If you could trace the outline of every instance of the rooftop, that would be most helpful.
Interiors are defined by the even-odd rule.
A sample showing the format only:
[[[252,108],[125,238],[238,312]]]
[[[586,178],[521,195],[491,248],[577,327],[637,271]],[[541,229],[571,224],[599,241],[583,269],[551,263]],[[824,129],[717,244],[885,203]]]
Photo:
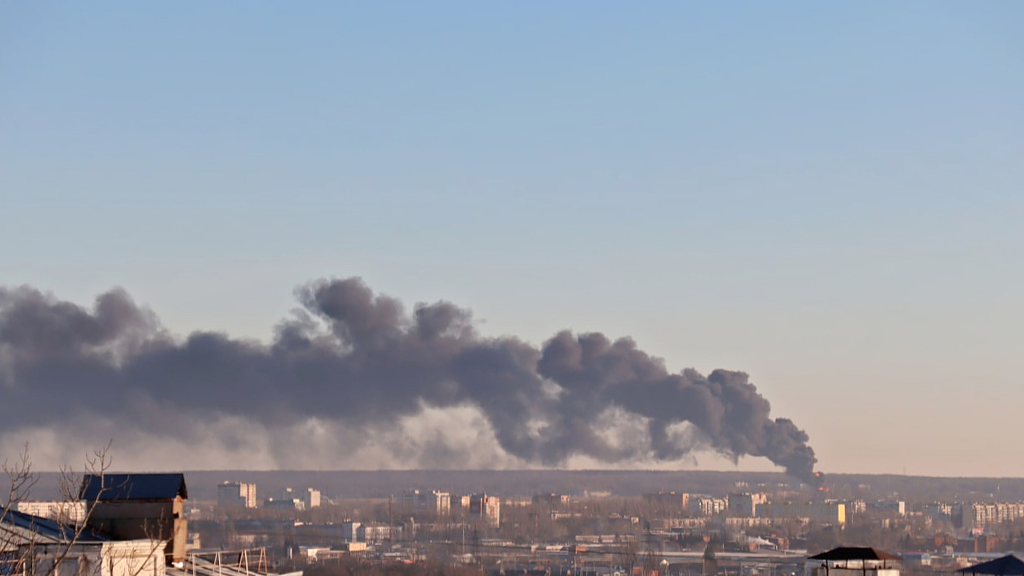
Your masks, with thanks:
[[[172,500],[178,496],[184,499],[188,498],[184,475],[180,473],[121,473],[117,474],[85,475],[78,496],[87,501],[133,501],[156,500]]]

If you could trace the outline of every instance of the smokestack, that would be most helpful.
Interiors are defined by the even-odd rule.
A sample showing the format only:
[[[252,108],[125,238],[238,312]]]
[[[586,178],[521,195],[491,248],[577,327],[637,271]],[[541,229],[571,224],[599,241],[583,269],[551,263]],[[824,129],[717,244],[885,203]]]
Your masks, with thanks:
[[[171,339],[154,314],[118,288],[99,296],[91,310],[27,287],[0,289],[0,383],[6,398],[0,407],[0,437],[31,427],[68,425],[64,410],[53,410],[53,398],[70,406],[76,427],[114,421],[119,430],[136,430],[194,443],[197,429],[216,419],[264,430],[272,445],[282,432],[319,423],[357,438],[370,432],[386,434],[399,420],[437,409],[471,409],[481,414],[501,450],[521,463],[557,466],[578,455],[612,465],[630,462],[675,461],[696,450],[711,450],[735,459],[744,456],[765,457],[804,482],[813,483],[815,457],[806,433],[786,418],[771,418],[770,405],[742,371],[715,370],[706,376],[690,368],[674,374],[628,338],[611,339],[600,333],[559,332],[538,348],[515,338],[484,338],[474,331],[471,312],[447,302],[415,305],[410,315],[398,300],[375,293],[358,278],[309,282],[295,291],[302,308],[277,326],[275,338],[267,344],[209,332],[194,332],[182,341]],[[459,466],[451,438],[431,439],[430,463],[436,467]],[[402,443],[392,441],[383,447],[404,458]],[[625,424],[610,435],[606,422]],[[270,447],[282,451],[298,449],[290,445]]]

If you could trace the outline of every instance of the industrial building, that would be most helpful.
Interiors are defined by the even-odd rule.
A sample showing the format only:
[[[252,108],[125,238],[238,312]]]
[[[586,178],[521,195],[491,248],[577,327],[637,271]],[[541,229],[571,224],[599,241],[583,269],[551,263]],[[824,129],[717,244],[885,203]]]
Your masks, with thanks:
[[[312,488],[308,488],[304,491],[300,493],[295,491],[291,488],[286,488],[275,496],[268,497],[264,502],[264,507],[274,509],[305,510],[321,506],[321,496],[320,491]]]
[[[401,510],[414,514],[424,514],[435,515],[439,517],[448,517],[451,513],[451,495],[447,492],[443,492],[436,490],[428,492],[417,490],[409,490],[402,493],[398,501]]]
[[[550,493],[546,494],[539,494],[533,495],[531,501],[533,505],[545,505],[554,508],[565,509],[569,507],[570,501],[570,496],[567,494]]]
[[[727,510],[730,517],[754,517],[758,506],[767,503],[767,496],[763,493],[752,494],[750,493],[741,493],[737,494],[729,494],[728,499]]]

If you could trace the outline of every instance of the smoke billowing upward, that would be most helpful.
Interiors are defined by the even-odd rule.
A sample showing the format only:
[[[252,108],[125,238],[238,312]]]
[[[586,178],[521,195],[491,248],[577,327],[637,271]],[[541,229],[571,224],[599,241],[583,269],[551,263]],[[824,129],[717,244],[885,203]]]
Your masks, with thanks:
[[[316,281],[296,289],[301,308],[278,325],[272,343],[236,339],[220,333],[194,332],[182,341],[169,336],[154,314],[119,289],[100,295],[90,310],[27,287],[0,290],[0,441],[26,430],[56,430],[81,437],[126,436],[143,444],[146,439],[176,442],[184,453],[213,438],[224,451],[256,451],[280,466],[294,463],[292,455],[313,449],[326,468],[357,453],[385,453],[395,462],[437,468],[465,466],[470,453],[479,451],[479,438],[486,437],[506,456],[526,465],[558,466],[580,456],[599,463],[678,461],[695,451],[712,450],[734,459],[746,455],[766,458],[794,476],[812,483],[815,458],[806,434],[787,418],[771,418],[769,403],[742,372],[716,370],[705,376],[691,369],[673,373],[627,338],[612,340],[600,333],[575,334],[565,330],[551,337],[540,349],[515,338],[486,338],[475,333],[470,312],[447,302],[416,305],[410,315],[398,300],[372,292],[359,278]]]

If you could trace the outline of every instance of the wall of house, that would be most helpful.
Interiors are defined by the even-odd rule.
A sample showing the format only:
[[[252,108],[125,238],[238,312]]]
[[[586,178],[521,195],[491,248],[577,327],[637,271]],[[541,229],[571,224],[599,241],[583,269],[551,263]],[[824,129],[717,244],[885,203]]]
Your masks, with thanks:
[[[22,546],[22,555],[34,557],[33,568],[28,571],[34,570],[36,574],[52,574],[52,576],[101,576],[102,557],[100,544],[80,544],[76,545],[58,544],[43,544],[37,543]]]
[[[140,540],[114,541],[104,543],[102,547],[102,571],[98,576],[165,576],[166,572],[163,551],[166,541],[144,539]]]
[[[97,502],[89,515],[87,525],[118,540],[144,539],[158,539],[166,542],[165,553],[176,562],[182,561],[185,555],[187,540],[187,522],[183,514],[184,501],[179,497],[174,500],[135,502],[131,501],[105,502]]]

